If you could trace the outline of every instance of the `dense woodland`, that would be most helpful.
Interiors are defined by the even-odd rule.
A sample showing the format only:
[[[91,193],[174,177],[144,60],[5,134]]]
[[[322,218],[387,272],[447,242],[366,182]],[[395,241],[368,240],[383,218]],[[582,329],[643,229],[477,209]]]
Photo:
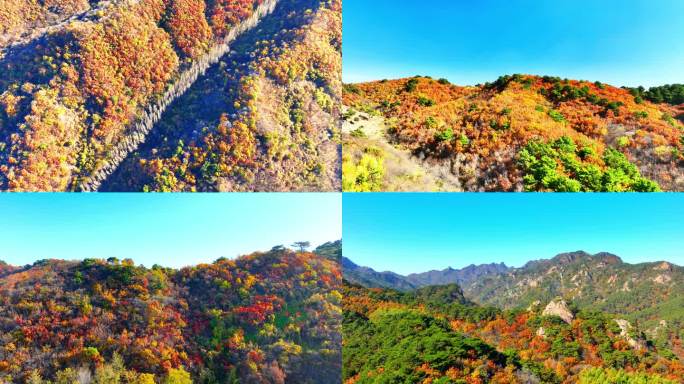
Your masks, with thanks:
[[[509,310],[536,308],[544,305],[557,297],[565,297],[583,310],[609,314],[625,319],[645,333],[653,343],[672,352],[680,358],[684,357],[684,288],[679,282],[684,281],[684,268],[667,262],[657,262],[634,264],[625,263],[618,256],[607,253],[590,254],[579,251],[560,254],[550,259],[534,260],[519,268],[508,267],[503,264],[471,265],[461,269],[445,269],[412,274],[405,276],[389,272],[377,272],[369,268],[361,267],[346,258],[342,262],[345,279],[353,283],[368,287],[393,289],[406,292],[429,286],[456,284],[462,288],[466,298],[478,304]]]
[[[564,312],[550,313],[535,306],[527,309],[509,310],[479,306],[466,299],[458,285],[432,286],[409,292],[402,292],[380,288],[368,288],[345,282],[343,293],[344,313],[343,375],[345,384],[360,383],[578,383],[586,384],[611,383],[635,384],[640,383],[681,383],[684,376],[683,361],[669,349],[658,345],[636,327],[631,327],[616,316],[581,308],[571,303],[563,303],[571,318],[565,321],[560,317]],[[629,329],[624,332],[620,324]]]
[[[10,268],[0,263],[0,382],[71,384],[75,382],[86,383],[308,383],[339,382],[341,369],[341,273],[335,255],[339,253],[340,242],[321,246],[321,255],[278,247],[266,253],[256,253],[233,260],[221,259],[215,262],[176,270],[155,266],[151,268],[136,266],[130,259],[86,260],[79,262],[45,260],[23,267]]]
[[[131,143],[144,141],[144,133],[135,131],[135,124],[164,117],[161,108],[146,109],[154,105],[169,106],[189,84],[178,84],[186,73],[207,62],[226,38],[240,38],[232,32],[257,13],[266,13],[268,0],[211,1],[199,0],[113,0],[102,7],[39,34],[21,40],[0,53],[0,188],[6,190],[78,190],[105,169],[107,177],[129,150],[136,149]],[[146,159],[134,159],[129,166],[139,167],[135,186],[115,183],[118,187],[139,190],[171,190],[264,189],[257,177],[283,177],[271,189],[331,189],[331,175],[337,172],[336,115],[339,105],[341,62],[341,2],[337,0],[281,0],[276,11],[280,20],[270,19],[270,33],[251,36],[251,51],[243,47],[238,55],[221,63],[221,70],[231,73],[222,80],[224,90],[196,89],[192,97],[197,105],[212,104],[212,91],[229,92],[230,101],[211,111],[218,116],[208,121],[199,120],[173,125],[174,115],[166,119],[165,130],[154,139]],[[0,17],[19,23],[25,13],[41,13],[32,0],[18,9],[2,13]],[[69,5],[70,1],[51,1],[50,10]],[[279,161],[292,157],[300,160],[281,166]],[[195,109],[195,118],[208,112]]]
[[[103,185],[103,190],[183,191],[244,190],[339,190],[339,113],[341,105],[341,1],[295,0],[280,2],[273,14],[265,17],[257,29],[247,33],[233,43],[231,51],[168,110],[146,143],[126,160],[115,174]]]
[[[644,89],[616,88],[602,83],[525,75],[501,76],[493,83],[469,87],[454,86],[446,80],[423,77],[345,85],[343,94],[347,123],[354,127],[345,137],[344,184],[346,190],[381,190],[392,184],[387,176],[398,166],[386,160],[389,150],[367,136],[369,116],[379,116],[385,119],[387,140],[395,147],[407,151],[428,170],[439,173],[442,179],[435,189],[478,191],[684,191],[684,107],[682,101],[683,86],[675,85]]]

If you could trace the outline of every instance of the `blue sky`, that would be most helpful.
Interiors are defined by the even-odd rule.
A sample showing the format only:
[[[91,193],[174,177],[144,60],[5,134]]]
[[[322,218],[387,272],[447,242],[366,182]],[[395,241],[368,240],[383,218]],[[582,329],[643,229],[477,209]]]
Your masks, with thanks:
[[[0,194],[0,259],[14,265],[24,265],[39,259],[50,258],[73,260],[87,258],[132,258],[136,263],[150,266],[156,263],[164,266],[177,267],[212,261],[220,257],[233,257],[281,244],[288,245],[298,240],[310,241],[315,245],[341,238],[341,194],[235,194],[86,194],[66,193],[62,194]]]
[[[617,86],[658,85],[684,82],[684,4],[681,0],[403,0],[345,0],[343,12],[343,76],[345,83],[423,75],[446,78],[461,85],[492,81],[502,74],[526,73],[605,82]]]
[[[450,267],[459,268],[472,264],[499,262],[518,267],[531,260],[552,257],[559,253],[580,250],[594,253],[605,251],[616,254],[629,263],[665,260],[684,266],[684,194],[473,194],[454,193],[450,194],[344,194],[343,199],[343,217],[344,255],[360,265],[406,274]]]

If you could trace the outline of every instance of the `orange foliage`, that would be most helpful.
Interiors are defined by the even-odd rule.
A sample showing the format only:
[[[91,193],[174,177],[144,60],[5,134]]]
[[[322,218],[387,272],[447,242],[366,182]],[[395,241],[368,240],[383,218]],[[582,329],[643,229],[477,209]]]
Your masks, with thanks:
[[[206,6],[204,0],[172,0],[171,5],[168,11],[170,14],[168,18],[167,26],[175,44],[185,55],[195,58],[199,56],[207,50],[213,37],[212,31],[205,17],[205,10]]]

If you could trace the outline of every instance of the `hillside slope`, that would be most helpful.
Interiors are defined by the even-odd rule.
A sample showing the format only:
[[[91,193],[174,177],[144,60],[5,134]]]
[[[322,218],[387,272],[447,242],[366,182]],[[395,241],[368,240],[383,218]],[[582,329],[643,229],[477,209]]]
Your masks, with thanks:
[[[639,91],[612,87],[601,83],[524,75],[502,76],[494,83],[469,87],[454,86],[447,81],[421,77],[346,85],[343,93],[347,122],[358,128],[345,134],[345,166],[348,170],[345,188],[349,190],[368,189],[368,174],[373,175],[375,189],[385,190],[400,183],[382,176],[386,169],[394,167],[373,146],[381,148],[385,142],[411,154],[424,166],[424,174],[438,174],[441,180],[436,189],[480,191],[623,191],[684,190],[684,125],[681,105],[656,104],[643,97]],[[364,135],[359,113],[382,117],[387,128],[385,141],[360,140]],[[679,98],[668,94],[673,102]]]
[[[580,251],[571,253],[560,254],[551,259],[530,262],[524,266],[499,275],[487,277],[463,286],[467,296],[476,302],[504,308],[526,307],[539,300],[543,302],[561,296],[570,299],[583,307],[610,313],[620,314],[633,321],[639,321],[646,328],[664,330],[668,328],[673,331],[684,329],[684,313],[681,309],[684,299],[684,268],[667,262],[632,264],[625,263],[617,256],[607,253],[592,255]]]
[[[97,190],[121,167],[127,175],[134,172],[131,184],[121,177],[108,185],[120,190],[335,190],[340,167],[338,135],[341,80],[341,2],[317,0],[243,0],[230,2],[202,0],[117,0],[86,18],[64,22],[43,35],[10,46],[0,59],[0,189],[16,191]],[[234,55],[224,56],[237,44]],[[139,154],[132,154],[144,143]]]
[[[404,276],[388,272],[379,273],[369,268],[359,267],[349,268],[350,262],[343,263],[343,272],[347,281],[373,288],[388,288],[409,292],[418,288],[438,284],[460,284],[466,298],[476,303],[508,310],[539,307],[558,297],[562,297],[585,309],[620,316],[638,325],[655,340],[663,345],[668,345],[680,355],[684,356],[681,342],[684,338],[684,285],[684,267],[665,262],[634,264],[625,263],[617,256],[607,253],[593,255],[580,251],[556,255],[553,259],[532,261],[519,268],[508,268],[500,264],[488,264],[460,269],[448,269]]]
[[[343,376],[345,384],[390,382],[475,383],[568,383],[595,384],[608,382],[673,384],[682,382],[684,364],[667,347],[654,345],[650,339],[623,319],[597,312],[569,307],[564,301],[553,301],[543,310],[502,311],[491,307],[481,307],[465,301],[458,285],[423,288],[413,294],[378,288],[370,289],[345,283],[343,304],[344,314]]]
[[[233,43],[231,51],[167,110],[144,145],[127,157],[119,168],[104,184],[102,190],[199,191],[332,191],[340,189],[340,166],[339,119],[341,103],[341,1],[289,0],[280,2],[271,16],[265,16],[257,29],[247,33]]]
[[[349,282],[372,288],[388,288],[403,291],[409,291],[419,288],[405,277],[392,272],[379,272],[367,267],[359,266],[349,259],[343,256],[342,261],[342,266],[344,277]]]
[[[41,383],[40,377],[66,383],[87,376],[98,382],[146,383],[178,380],[184,376],[198,383],[304,383],[339,382],[341,351],[340,323],[341,277],[337,262],[309,253],[296,253],[282,248],[268,252],[251,254],[234,260],[221,259],[213,263],[175,270],[155,266],[151,269],[135,266],[131,260],[87,260],[80,262],[46,260],[12,271],[0,279],[0,382],[23,382],[31,376],[31,383]]]

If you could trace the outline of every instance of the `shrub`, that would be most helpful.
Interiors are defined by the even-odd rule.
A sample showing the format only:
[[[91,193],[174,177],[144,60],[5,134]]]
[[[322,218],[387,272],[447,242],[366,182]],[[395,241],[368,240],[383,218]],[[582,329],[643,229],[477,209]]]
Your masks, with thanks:
[[[411,92],[415,91],[419,82],[420,81],[416,78],[410,78],[405,85],[404,90],[407,92]]]
[[[365,132],[363,131],[362,127],[359,127],[350,132],[350,135],[353,137],[361,138],[365,138],[366,136]]]
[[[435,102],[432,100],[428,98],[423,96],[419,96],[417,100],[417,103],[422,106],[425,107],[427,107],[435,105]]]
[[[546,143],[535,140],[528,143],[520,152],[518,158],[518,163],[524,173],[523,180],[524,186],[527,191],[550,191],[563,192],[594,191],[616,192],[620,191],[653,192],[661,190],[655,182],[642,177],[636,167],[628,161],[622,153],[612,148],[606,149],[602,158],[606,169],[601,169],[595,164],[586,162],[593,154],[593,150],[585,147],[578,150],[574,142],[569,137],[562,137],[550,143]]]
[[[181,367],[176,369],[170,369],[168,373],[163,382],[163,384],[193,384],[189,373],[187,372]]]
[[[452,128],[450,127],[449,127],[444,130],[436,133],[435,136],[436,140],[443,142],[447,141],[451,141],[454,137],[454,133]]]
[[[343,89],[344,92],[355,94],[359,94],[361,91],[360,91],[359,87],[354,84],[344,84]]]
[[[638,112],[634,112],[634,116],[638,119],[644,119],[648,118],[648,113],[644,111],[636,111]]]
[[[556,110],[549,110],[548,114],[554,121],[558,122],[562,122],[566,121],[565,117],[558,111]]]

